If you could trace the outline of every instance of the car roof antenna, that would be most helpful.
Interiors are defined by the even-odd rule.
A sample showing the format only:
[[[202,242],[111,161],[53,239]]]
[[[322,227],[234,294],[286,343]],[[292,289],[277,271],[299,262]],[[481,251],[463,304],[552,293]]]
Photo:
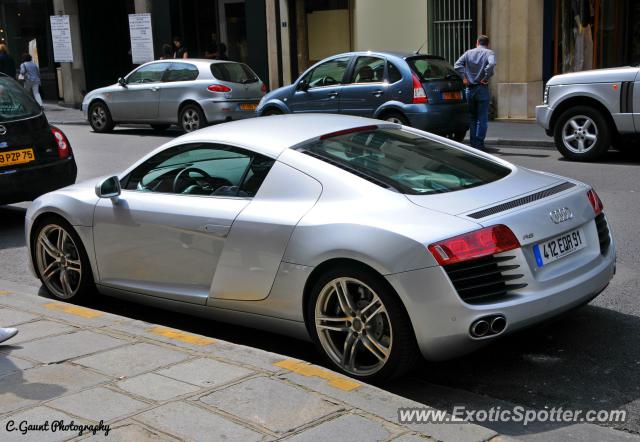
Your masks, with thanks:
[[[428,37],[422,44],[422,45],[413,53],[417,55],[427,42],[428,41]]]

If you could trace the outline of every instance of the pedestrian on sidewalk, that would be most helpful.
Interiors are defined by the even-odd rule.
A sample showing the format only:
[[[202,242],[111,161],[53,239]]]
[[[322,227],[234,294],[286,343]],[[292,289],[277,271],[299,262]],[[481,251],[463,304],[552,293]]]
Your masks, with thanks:
[[[43,105],[39,90],[41,83],[39,68],[32,60],[32,56],[26,52],[22,57],[22,63],[19,70],[20,75],[24,78],[24,88],[31,92],[37,103],[42,107]]]
[[[13,59],[9,54],[9,50],[6,44],[0,42],[0,72],[5,74],[15,79],[16,75],[15,63]]]
[[[493,76],[496,64],[495,54],[489,47],[489,38],[485,35],[480,35],[477,39],[476,48],[468,50],[455,62],[454,69],[462,78],[466,88],[466,96],[469,108],[470,118],[470,145],[476,149],[485,150],[484,142],[488,126],[488,118],[490,98],[489,79]]]
[[[173,52],[172,47],[170,44],[166,43],[162,45],[162,49],[161,56],[158,58],[161,60],[165,60],[174,58],[173,56]]]
[[[175,59],[188,58],[188,51],[186,47],[184,45],[182,38],[178,36],[177,36],[173,38],[174,50],[174,57]]]
[[[218,52],[216,58],[216,59],[221,60],[229,60],[228,58],[227,51],[227,47],[225,43],[220,42],[218,45]]]
[[[15,328],[4,328],[0,327],[0,343],[1,343],[15,336],[18,332],[19,331]]]

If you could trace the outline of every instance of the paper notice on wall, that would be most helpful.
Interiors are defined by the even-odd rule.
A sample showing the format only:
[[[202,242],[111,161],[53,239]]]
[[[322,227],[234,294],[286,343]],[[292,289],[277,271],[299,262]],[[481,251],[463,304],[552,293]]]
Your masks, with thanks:
[[[153,38],[151,20],[151,14],[147,13],[142,13],[138,14],[128,14],[129,22],[132,60],[133,64],[140,64],[154,60]]]
[[[55,16],[50,16],[51,31],[54,55],[54,62],[73,62],[73,54],[69,19],[69,15],[59,15]]]

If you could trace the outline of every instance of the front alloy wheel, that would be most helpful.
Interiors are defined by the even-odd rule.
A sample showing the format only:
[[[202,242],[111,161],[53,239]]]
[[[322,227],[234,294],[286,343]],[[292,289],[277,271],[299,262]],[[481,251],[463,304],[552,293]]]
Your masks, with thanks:
[[[363,282],[352,278],[338,278],[329,282],[323,289],[317,299],[315,311],[315,325],[321,345],[331,360],[345,371],[353,375],[364,376],[373,374],[380,370],[388,360],[393,340],[393,332],[388,313],[384,305],[377,294]]]
[[[556,147],[564,157],[573,160],[591,161],[599,158],[605,154],[611,145],[611,133],[608,121],[599,110],[589,106],[576,106],[567,110],[559,117],[554,130],[554,135]]]
[[[36,262],[38,272],[49,291],[57,297],[63,299],[71,299],[79,290],[82,277],[82,266],[79,251],[72,237],[60,226],[52,224],[41,229],[38,235],[36,245]]]
[[[80,239],[71,226],[64,221],[56,218],[49,218],[44,222],[34,226],[34,232],[32,238],[32,256],[35,269],[39,278],[50,293],[58,299],[75,301],[85,296],[90,292],[93,285],[93,278],[88,258]]]
[[[339,370],[353,377],[369,382],[383,381],[400,375],[411,369],[419,354],[414,332],[406,311],[397,294],[384,278],[369,269],[356,265],[348,264],[328,271],[315,282],[308,301],[306,318],[313,340],[331,364]]]

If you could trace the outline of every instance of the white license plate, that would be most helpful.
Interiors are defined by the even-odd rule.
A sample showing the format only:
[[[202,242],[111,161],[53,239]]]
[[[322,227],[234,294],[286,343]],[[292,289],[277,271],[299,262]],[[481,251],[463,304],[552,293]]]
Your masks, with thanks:
[[[533,250],[538,267],[542,267],[549,263],[560,259],[578,251],[586,246],[586,239],[582,228],[566,232],[561,235],[541,243],[534,245]]]

